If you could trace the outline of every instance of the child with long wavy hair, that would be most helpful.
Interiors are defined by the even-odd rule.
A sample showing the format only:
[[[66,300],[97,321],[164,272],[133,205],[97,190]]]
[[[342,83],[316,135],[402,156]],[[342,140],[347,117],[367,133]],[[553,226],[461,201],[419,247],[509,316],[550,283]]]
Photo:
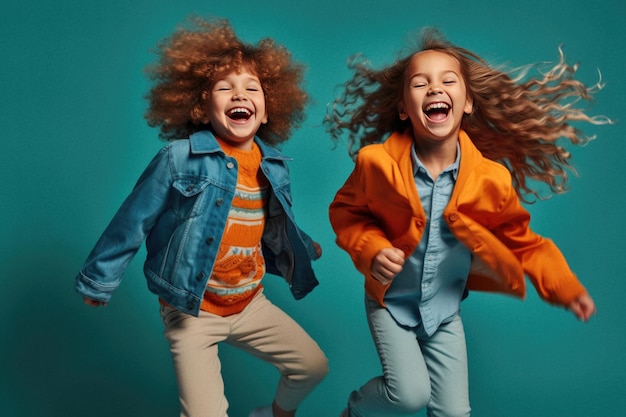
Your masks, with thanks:
[[[470,407],[465,336],[459,306],[470,290],[494,291],[524,298],[526,275],[545,301],[568,309],[585,322],[595,313],[595,303],[572,271],[555,243],[531,231],[529,213],[520,205],[522,200],[547,197],[535,186],[545,183],[552,194],[566,191],[570,155],[560,140],[581,145],[589,140],[574,126],[575,122],[597,124],[611,123],[606,117],[591,117],[576,105],[582,100],[589,100],[602,84],[588,87],[574,78],[577,67],[567,63],[561,51],[560,62],[537,76],[531,76],[532,65],[509,71],[492,67],[474,53],[449,43],[436,29],[423,31],[421,46],[382,70],[374,70],[363,58],[350,61],[354,76],[346,83],[344,92],[334,103],[324,123],[336,142],[347,133],[350,153],[356,160],[354,169],[335,197],[328,210],[338,245],[349,254],[356,267],[365,277],[365,304],[369,325],[382,365],[382,376],[375,377],[350,395],[343,417],[408,415],[426,407],[429,416],[470,416]]]
[[[158,45],[158,60],[146,70],[154,84],[147,97],[150,104],[146,116],[149,125],[160,128],[160,136],[170,142],[152,160],[90,254],[76,281],[76,288],[89,306],[105,306],[118,286],[128,263],[146,240],[147,257],[143,267],[149,288],[158,298],[177,377],[182,417],[226,417],[229,403],[225,397],[217,346],[224,341],[276,366],[281,375],[272,405],[251,410],[250,417],[292,417],[300,404],[328,373],[327,359],[314,340],[296,322],[264,296],[262,280],[266,272],[285,277],[296,300],[302,298],[318,284],[310,262],[321,256],[321,247],[296,226],[291,205],[291,195],[287,159],[274,147],[288,139],[292,129],[303,119],[307,96],[301,85],[304,67],[293,60],[290,53],[271,39],[264,39],[253,45],[242,42],[225,20],[206,21],[196,16]]]

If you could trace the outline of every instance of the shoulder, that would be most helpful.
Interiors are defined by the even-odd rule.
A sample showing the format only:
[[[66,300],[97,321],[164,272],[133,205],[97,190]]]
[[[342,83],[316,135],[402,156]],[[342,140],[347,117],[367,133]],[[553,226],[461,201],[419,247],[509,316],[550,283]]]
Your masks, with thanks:
[[[275,159],[285,161],[291,160],[292,159],[286,156],[277,148],[264,142],[259,136],[255,137],[255,142],[261,151],[262,155],[264,159]]]
[[[484,157],[480,151],[479,151],[465,132],[461,131],[459,137],[461,152],[461,158],[460,175],[463,177],[472,177],[489,182],[494,182],[506,185],[511,186],[512,182],[512,178],[509,169],[500,163]]]
[[[386,151],[383,146],[383,144],[370,144],[360,149],[357,154],[356,161],[357,166],[362,165],[368,166],[377,165],[387,165],[391,157]]]
[[[480,173],[489,178],[498,181],[503,181],[510,184],[512,177],[510,171],[505,166],[500,163],[483,157],[480,163],[474,168]]]
[[[179,154],[185,154],[187,155],[191,153],[191,141],[188,139],[178,139],[170,142],[162,148],[170,153]]]
[[[380,157],[384,154],[386,154],[383,147],[383,144],[379,143],[367,145],[362,148],[358,152],[358,156],[363,158]]]

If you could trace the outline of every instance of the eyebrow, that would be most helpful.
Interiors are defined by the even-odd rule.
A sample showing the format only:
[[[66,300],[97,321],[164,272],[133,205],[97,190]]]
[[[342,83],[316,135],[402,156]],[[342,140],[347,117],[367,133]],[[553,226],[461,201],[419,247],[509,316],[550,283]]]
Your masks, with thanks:
[[[456,71],[452,70],[446,70],[439,72],[439,75],[445,75],[452,74],[458,77],[459,77],[459,75]],[[410,79],[412,79],[420,76],[425,77],[427,76],[423,73],[416,73],[412,75],[411,74]]]

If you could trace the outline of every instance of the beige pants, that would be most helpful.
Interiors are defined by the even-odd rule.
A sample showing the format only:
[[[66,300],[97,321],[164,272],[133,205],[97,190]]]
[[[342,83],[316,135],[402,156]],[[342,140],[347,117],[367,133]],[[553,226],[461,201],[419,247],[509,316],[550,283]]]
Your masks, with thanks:
[[[227,417],[228,403],[224,395],[224,388],[218,351],[218,343],[224,342],[237,347],[275,366],[281,375],[274,400],[284,410],[294,410],[328,373],[327,359],[315,341],[288,315],[269,301],[261,290],[241,313],[224,317],[201,311],[198,318],[167,307],[162,307],[161,313],[165,326],[165,336],[169,342],[178,384],[181,409],[181,417]]]

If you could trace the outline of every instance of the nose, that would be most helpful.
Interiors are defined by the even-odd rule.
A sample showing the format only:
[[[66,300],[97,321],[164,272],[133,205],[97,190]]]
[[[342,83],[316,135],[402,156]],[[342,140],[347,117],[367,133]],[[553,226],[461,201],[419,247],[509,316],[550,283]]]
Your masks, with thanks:
[[[428,95],[432,95],[441,94],[443,93],[443,90],[438,86],[430,86],[429,90],[428,91]]]
[[[246,100],[247,98],[247,97],[244,92],[240,90],[237,90],[233,92],[233,99],[236,100]]]

